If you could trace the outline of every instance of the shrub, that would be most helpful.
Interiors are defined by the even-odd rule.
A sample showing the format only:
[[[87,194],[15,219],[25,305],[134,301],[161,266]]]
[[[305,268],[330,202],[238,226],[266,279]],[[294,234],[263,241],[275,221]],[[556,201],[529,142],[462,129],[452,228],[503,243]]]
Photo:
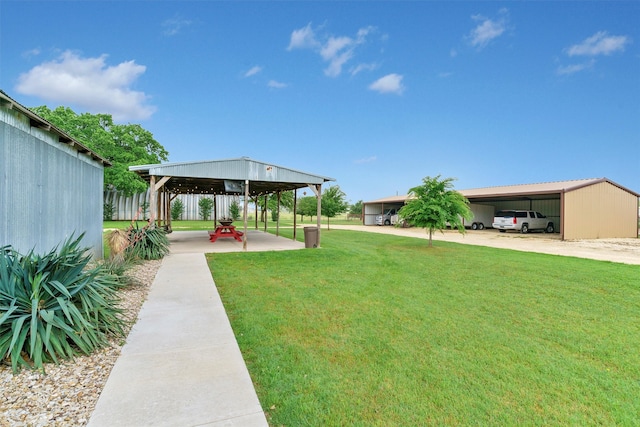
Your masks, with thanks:
[[[169,242],[165,231],[159,227],[147,225],[141,228],[138,227],[136,222],[135,226],[132,225],[127,231],[130,244],[125,251],[125,258],[149,260],[163,258],[169,251]]]
[[[89,354],[96,349],[108,344],[108,336],[122,337],[124,322],[117,304],[117,281],[99,265],[92,268],[87,267],[91,258],[86,249],[78,247],[83,235],[74,240],[72,236],[59,248],[55,248],[45,255],[39,255],[31,251],[23,256],[9,246],[0,248],[0,334],[0,359],[10,358],[13,371],[17,372],[22,366],[44,370],[43,363],[50,362],[58,363],[59,359],[68,359],[79,353]]]
[[[210,218],[213,206],[213,200],[209,198],[205,197],[200,199],[198,203],[199,207],[199,214],[202,219],[206,221]]]
[[[171,219],[174,221],[179,220],[182,215],[184,210],[184,206],[182,201],[179,199],[175,199],[175,200],[171,205],[171,209],[170,213],[171,215]]]
[[[110,202],[106,202],[103,206],[103,219],[104,221],[108,221],[112,220],[115,210],[114,204]]]
[[[230,205],[229,209],[230,215],[233,220],[238,220],[241,218],[240,211],[240,207],[237,201],[234,200]]]

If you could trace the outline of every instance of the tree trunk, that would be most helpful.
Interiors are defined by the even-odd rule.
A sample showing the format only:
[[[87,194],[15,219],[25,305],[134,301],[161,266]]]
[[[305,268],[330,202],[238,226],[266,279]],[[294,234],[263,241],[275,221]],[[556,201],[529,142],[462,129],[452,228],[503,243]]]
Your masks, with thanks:
[[[432,236],[433,230],[431,229],[429,229],[429,240],[428,247],[432,247]]]

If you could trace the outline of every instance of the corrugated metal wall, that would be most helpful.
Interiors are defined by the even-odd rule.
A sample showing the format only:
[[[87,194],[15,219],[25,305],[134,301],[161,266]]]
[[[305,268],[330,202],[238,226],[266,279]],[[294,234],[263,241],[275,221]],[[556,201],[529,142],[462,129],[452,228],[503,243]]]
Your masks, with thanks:
[[[565,194],[565,222],[564,239],[623,238],[630,238],[637,237],[638,205],[638,198],[632,194],[607,182],[603,182],[569,192]]]
[[[102,165],[65,144],[59,142],[57,136],[39,128],[31,127],[29,118],[17,111],[1,107],[0,112],[0,245],[9,244],[22,253],[34,249],[39,253],[47,252],[73,234],[86,233],[82,245],[89,248],[95,257],[102,258],[102,207],[103,169]]]
[[[148,192],[126,196],[122,193],[117,191],[105,191],[104,196],[104,203],[111,203],[114,208],[114,214],[111,220],[132,220],[143,202],[149,203],[149,190]],[[215,197],[210,195],[190,194],[179,194],[172,202],[178,199],[182,201],[184,207],[182,216],[179,218],[182,220],[200,220],[199,209],[199,200],[206,197],[211,198]],[[242,207],[242,197],[235,196],[216,195],[215,202],[217,218],[224,217],[229,215],[229,207],[234,199]]]

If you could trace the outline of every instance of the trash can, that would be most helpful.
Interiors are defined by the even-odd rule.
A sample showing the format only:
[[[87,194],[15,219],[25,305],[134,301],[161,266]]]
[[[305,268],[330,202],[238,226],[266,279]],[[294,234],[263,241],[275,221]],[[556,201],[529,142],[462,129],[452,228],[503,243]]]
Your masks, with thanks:
[[[318,228],[316,227],[304,227],[304,234],[305,248],[317,248],[318,244]]]

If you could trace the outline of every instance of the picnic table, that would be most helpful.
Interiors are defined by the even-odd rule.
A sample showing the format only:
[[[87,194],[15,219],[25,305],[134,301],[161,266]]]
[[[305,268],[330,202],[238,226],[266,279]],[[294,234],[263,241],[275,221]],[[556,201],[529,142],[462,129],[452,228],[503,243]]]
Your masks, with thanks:
[[[219,238],[234,238],[237,242],[242,242],[242,237],[244,233],[236,230],[236,227],[232,225],[218,225],[214,231],[209,231],[210,241],[215,242]]]

